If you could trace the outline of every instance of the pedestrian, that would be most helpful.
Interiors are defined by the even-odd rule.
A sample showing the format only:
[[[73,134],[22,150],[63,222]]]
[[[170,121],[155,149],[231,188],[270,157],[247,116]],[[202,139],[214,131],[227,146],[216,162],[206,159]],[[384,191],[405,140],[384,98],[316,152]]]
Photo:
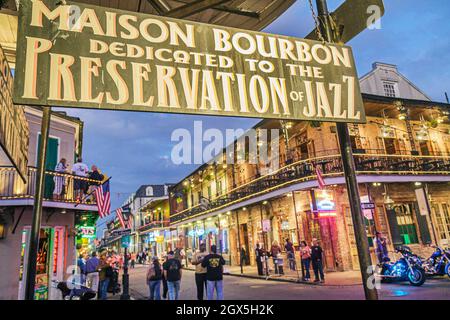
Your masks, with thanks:
[[[264,250],[261,248],[259,243],[256,244],[255,254],[257,267],[259,277],[264,275],[263,270],[263,264],[264,254]]]
[[[245,246],[242,246],[240,250],[240,265],[243,266],[247,264],[247,252]]]
[[[146,265],[147,258],[147,254],[144,250],[142,253],[142,264],[145,265]]]
[[[274,240],[272,243],[272,245],[270,251],[273,261],[274,264],[275,274],[279,274],[278,262],[279,254],[281,253],[281,249],[278,243],[278,241]]]
[[[81,201],[86,191],[87,187],[87,181],[83,179],[79,179],[75,178],[74,181],[74,186],[75,198],[77,201]],[[89,170],[88,166],[82,162],[82,158],[80,156],[77,161],[73,166],[72,169],[72,173],[77,176],[84,178],[87,178]]]
[[[54,184],[55,184],[53,192],[53,199],[58,201],[59,200],[63,200],[66,190],[66,177],[64,176],[68,171],[68,166],[67,162],[65,158],[61,158],[61,159],[55,168],[55,172],[58,174],[54,177]]]
[[[99,271],[99,281],[100,279],[99,288],[99,293],[98,295],[100,300],[105,300],[107,299],[108,287],[112,277],[113,277],[113,268],[109,262],[108,261],[106,254],[102,254],[100,258],[100,262],[98,267]]]
[[[304,273],[303,276],[303,280],[306,281],[310,281],[310,274],[311,254],[311,250],[309,246],[307,245],[306,241],[302,241],[301,244],[300,253],[301,261]]]
[[[161,300],[161,295],[160,291],[162,278],[162,270],[161,265],[157,256],[156,256],[152,258],[152,262],[149,267],[147,273],[147,278],[146,276],[148,286],[149,286],[150,295],[149,299],[152,300]]]
[[[77,274],[79,274],[80,278],[80,284],[85,285],[86,277],[86,261],[84,255],[85,254],[80,254],[77,260],[77,264],[78,270]]]
[[[182,275],[182,266],[180,260],[174,258],[174,252],[170,251],[168,254],[167,261],[165,261],[163,265],[164,275],[167,281],[168,289],[169,300],[178,300],[179,296],[180,286]]]
[[[195,279],[197,290],[197,298],[198,300],[202,300],[204,299],[204,295],[205,289],[207,285],[206,278],[206,272],[207,272],[206,268],[202,266],[202,262],[204,259],[208,254],[206,251],[206,244],[201,242],[200,247],[200,251],[196,252],[193,256],[192,261],[192,263],[195,267]]]
[[[86,278],[86,282],[87,286],[95,292],[97,292],[99,288],[99,265],[100,261],[97,257],[97,253],[95,251],[91,253],[91,255],[86,262],[85,268]]]
[[[311,252],[311,260],[315,276],[315,278],[314,282],[322,282],[322,284],[325,280],[324,278],[323,265],[323,250],[319,244],[318,240],[317,239],[313,239],[312,243]]]
[[[217,249],[216,245],[211,245],[211,253],[204,258],[202,263],[202,267],[206,268],[207,292],[207,300],[214,300],[214,291],[216,291],[216,296],[217,300],[223,300],[223,266],[225,265],[225,261],[222,256],[217,254]]]
[[[291,239],[286,239],[285,248],[287,255],[287,257],[289,262],[289,266],[290,270],[295,271],[296,269],[295,253],[295,249],[293,243],[289,240]]]
[[[133,270],[135,268],[136,258],[136,253],[132,252],[130,255],[130,266]]]
[[[88,182],[88,189],[87,193],[90,194],[92,194],[97,187],[101,185],[103,180],[104,180],[104,175],[100,173],[97,166],[95,165],[94,164],[91,168],[91,170],[88,174],[88,177],[91,181]]]
[[[377,231],[376,234],[376,253],[378,260],[380,264],[382,263],[390,260],[389,257],[387,245],[387,241],[386,239],[381,232]]]

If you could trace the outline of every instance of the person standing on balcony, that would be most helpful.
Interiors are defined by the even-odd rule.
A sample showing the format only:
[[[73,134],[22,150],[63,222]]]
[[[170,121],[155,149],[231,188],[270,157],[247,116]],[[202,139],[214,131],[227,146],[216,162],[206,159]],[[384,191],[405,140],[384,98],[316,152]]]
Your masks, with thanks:
[[[206,244],[201,242],[200,247],[200,251],[195,253],[192,260],[192,264],[196,267],[195,274],[195,279],[197,290],[197,299],[199,300],[203,300],[204,296],[204,292],[206,287],[206,274],[207,270],[201,264],[204,259],[208,254],[206,251]]]
[[[74,181],[74,185],[75,199],[77,200],[81,200],[87,190],[87,181],[80,179],[75,178]],[[73,174],[80,177],[87,178],[89,170],[88,166],[82,162],[82,158],[80,156],[77,161],[78,162],[73,165],[72,172]]]
[[[58,201],[63,200],[66,191],[66,187],[65,185],[66,183],[64,174],[68,172],[68,166],[67,162],[65,158],[61,158],[61,159],[55,168],[55,172],[58,174],[54,177],[54,183],[55,185],[53,193],[53,199]]]
[[[324,277],[323,266],[323,250],[319,244],[318,240],[317,239],[313,239],[313,244],[311,248],[311,259],[314,272],[315,276],[315,278],[314,282],[323,282],[325,281]]]
[[[104,179],[104,175],[100,173],[100,172],[97,166],[96,165],[92,165],[91,170],[88,175],[88,178],[95,181],[89,182],[89,188],[88,193],[90,193],[94,191],[96,187],[97,187],[101,184]]]

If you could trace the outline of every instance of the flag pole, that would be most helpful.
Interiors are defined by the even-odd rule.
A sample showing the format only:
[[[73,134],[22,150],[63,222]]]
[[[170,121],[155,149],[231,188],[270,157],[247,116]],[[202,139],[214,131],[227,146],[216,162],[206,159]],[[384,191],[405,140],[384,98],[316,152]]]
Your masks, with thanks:
[[[83,197],[80,201],[81,202],[77,202],[74,207],[76,208],[79,204],[80,204],[86,199],[94,193],[95,191],[96,190],[107,182],[111,180],[112,178],[113,177],[109,177],[108,179],[103,182],[99,185],[94,190]]]

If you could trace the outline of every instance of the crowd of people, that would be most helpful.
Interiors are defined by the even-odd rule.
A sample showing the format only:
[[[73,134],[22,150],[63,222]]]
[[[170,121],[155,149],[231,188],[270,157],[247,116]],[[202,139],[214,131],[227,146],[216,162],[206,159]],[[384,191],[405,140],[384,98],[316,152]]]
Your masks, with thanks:
[[[98,258],[97,256],[97,252],[92,252],[90,255],[86,253],[80,255],[77,262],[77,266],[79,271],[81,284],[97,293],[97,299],[106,301],[108,292],[111,288],[113,293],[115,293],[118,282],[118,270],[123,267],[124,260],[123,256],[112,251],[103,251]]]
[[[104,181],[105,177],[100,171],[96,165],[92,165],[90,169],[83,161],[81,157],[79,157],[74,165],[73,165],[71,170],[69,169],[70,165],[65,158],[62,158],[55,167],[55,172],[60,175],[55,175],[54,179],[53,200],[62,200],[66,197],[68,190],[67,186],[68,182],[67,177],[62,174],[70,174],[86,179],[74,179],[73,185],[74,199],[80,202],[87,195],[92,193],[94,189],[100,185]]]
[[[325,282],[323,267],[324,252],[317,239],[312,240],[311,246],[308,246],[307,241],[301,241],[299,249],[297,250],[289,238],[285,241],[284,248],[288,262],[289,269],[293,271],[297,271],[296,255],[298,251],[299,257],[302,265],[301,268],[303,281],[311,281],[311,275],[310,271],[311,265],[315,276],[314,282]],[[258,242],[255,249],[255,255],[258,275],[263,276],[269,274],[269,270],[268,259],[272,259],[274,274],[284,275],[284,262],[282,256],[282,249],[278,242],[279,241],[273,241],[269,251],[265,250]]]

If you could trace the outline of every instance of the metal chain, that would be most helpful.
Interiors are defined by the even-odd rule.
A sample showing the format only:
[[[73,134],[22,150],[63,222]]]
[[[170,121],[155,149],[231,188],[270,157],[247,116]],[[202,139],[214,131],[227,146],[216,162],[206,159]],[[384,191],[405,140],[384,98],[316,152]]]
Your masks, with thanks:
[[[320,26],[319,19],[315,12],[314,7],[312,0],[308,0],[313,19],[315,24],[315,29],[318,39],[324,43],[326,42],[324,38],[320,29]]]

